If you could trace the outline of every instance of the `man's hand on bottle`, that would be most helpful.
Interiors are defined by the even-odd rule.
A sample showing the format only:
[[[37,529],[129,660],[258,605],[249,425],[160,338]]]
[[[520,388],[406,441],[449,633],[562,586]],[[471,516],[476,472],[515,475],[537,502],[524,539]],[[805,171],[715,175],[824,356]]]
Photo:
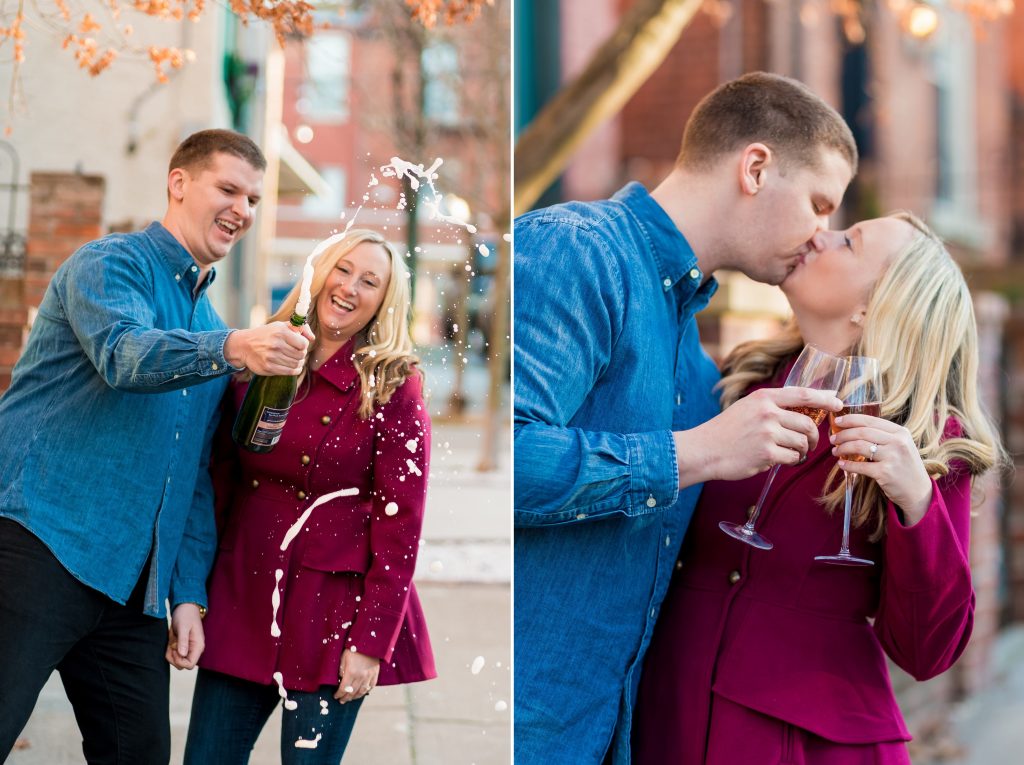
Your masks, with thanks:
[[[224,347],[225,358],[233,366],[246,368],[254,374],[262,376],[293,375],[301,374],[305,358],[314,336],[308,326],[294,327],[289,322],[277,321],[262,326],[230,332]]]

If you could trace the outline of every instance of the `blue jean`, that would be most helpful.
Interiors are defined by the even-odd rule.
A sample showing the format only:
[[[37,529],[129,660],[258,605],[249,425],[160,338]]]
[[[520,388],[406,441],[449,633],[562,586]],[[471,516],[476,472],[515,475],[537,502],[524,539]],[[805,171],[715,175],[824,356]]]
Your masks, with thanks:
[[[82,754],[90,765],[166,765],[170,758],[170,731],[168,714],[169,670],[163,655],[167,639],[167,621],[142,613],[148,564],[126,605],[119,604],[75,579],[34,534],[12,520],[0,517],[0,642],[6,658],[0,662],[0,762],[4,762],[34,709],[40,691],[55,668],[59,673],[82,734]]]
[[[263,685],[201,668],[198,672],[184,757],[184,765],[246,765],[259,734],[276,706],[281,700],[276,685]],[[338,765],[341,761],[363,699],[358,699],[342,705],[332,697],[337,687],[325,685],[315,692],[288,691],[288,698],[297,702],[297,709],[283,711],[280,749],[282,765]],[[315,741],[320,736],[315,748],[301,748],[294,746],[298,740]],[[321,703],[326,702],[327,715]]]

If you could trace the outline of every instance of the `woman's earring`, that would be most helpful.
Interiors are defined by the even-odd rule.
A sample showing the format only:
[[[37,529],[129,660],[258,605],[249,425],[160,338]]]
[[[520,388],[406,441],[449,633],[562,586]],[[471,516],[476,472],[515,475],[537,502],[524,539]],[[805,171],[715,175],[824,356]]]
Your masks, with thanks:
[[[862,322],[863,318],[861,314],[855,314],[850,317],[850,321],[854,324],[859,326]]]

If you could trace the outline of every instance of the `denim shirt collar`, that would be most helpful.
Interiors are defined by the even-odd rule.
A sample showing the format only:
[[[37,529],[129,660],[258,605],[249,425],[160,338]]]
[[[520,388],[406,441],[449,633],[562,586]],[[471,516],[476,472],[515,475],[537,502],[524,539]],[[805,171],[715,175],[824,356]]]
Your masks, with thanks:
[[[678,285],[682,304],[687,306],[692,314],[705,307],[718,288],[717,280],[712,277],[702,284],[704,277],[692,247],[666,212],[639,182],[630,182],[612,197],[623,204],[645,236],[658,269],[662,290],[668,292]]]
[[[181,243],[158,221],[154,221],[143,231],[150,239],[163,257],[163,261],[177,282],[184,282],[191,292],[194,293],[199,275],[199,269],[194,259]],[[206,291],[216,278],[216,270],[212,266],[200,289],[200,294]]]

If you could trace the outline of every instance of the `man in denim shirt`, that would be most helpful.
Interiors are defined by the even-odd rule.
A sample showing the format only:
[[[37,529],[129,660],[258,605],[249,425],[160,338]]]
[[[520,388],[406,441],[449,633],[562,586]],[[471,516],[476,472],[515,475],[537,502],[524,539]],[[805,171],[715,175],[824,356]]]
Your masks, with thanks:
[[[841,117],[797,81],[756,72],[722,86],[700,103],[689,120],[676,168],[651,194],[634,182],[604,202],[562,204],[522,216],[515,224],[515,757],[517,765],[578,765],[629,762],[629,732],[641,662],[703,480],[747,478],[777,463],[796,463],[818,440],[811,418],[784,409],[809,402],[838,411],[840,401],[827,393],[802,389],[775,390],[740,401],[721,414],[713,388],[719,373],[700,345],[694,314],[705,306],[718,285],[710,275],[718,268],[734,268],[761,282],[780,284],[808,250],[808,242],[839,204],[858,162],[853,138]]]
[[[249,330],[230,331],[213,310],[205,292],[215,275],[212,267],[250,227],[261,192],[265,158],[252,140],[231,131],[213,130],[195,134],[180,145],[169,165],[167,211],[163,220],[138,233],[112,235],[83,246],[59,268],[46,292],[9,389],[0,400],[0,612],[0,642],[6,654],[0,665],[0,760],[5,759],[30,715],[40,690],[55,667],[59,671],[83,735],[83,750],[89,762],[167,763],[170,755],[168,661],[180,668],[192,668],[204,648],[201,616],[206,606],[205,582],[216,546],[211,487],[207,467],[218,405],[230,373],[246,367],[258,374],[298,374],[309,340],[279,323]],[[170,598],[172,627],[168,634],[164,602]]]

